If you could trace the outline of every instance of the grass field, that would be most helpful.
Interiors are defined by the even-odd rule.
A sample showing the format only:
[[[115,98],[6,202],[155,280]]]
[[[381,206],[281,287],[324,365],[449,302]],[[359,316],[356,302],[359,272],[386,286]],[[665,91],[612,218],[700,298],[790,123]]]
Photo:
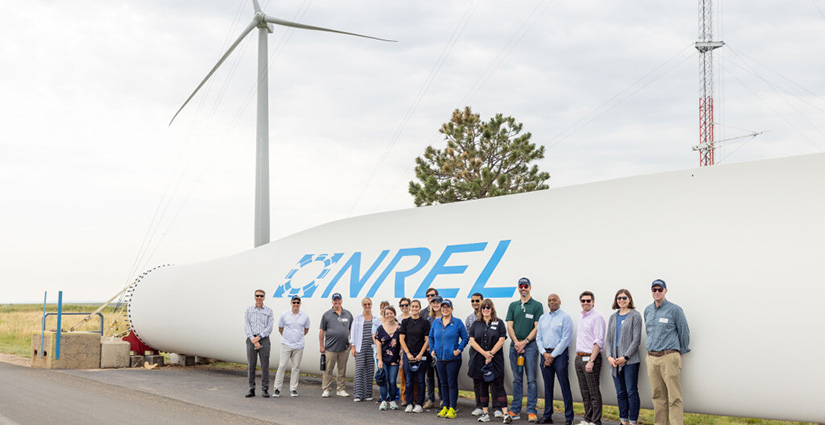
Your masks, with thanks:
[[[32,332],[40,331],[42,324],[43,305],[22,304],[8,305],[0,305],[0,352],[30,357]],[[89,305],[64,305],[63,309],[64,313],[89,313],[96,310],[99,306]],[[85,316],[64,315],[61,324],[62,330],[67,330],[80,321]],[[96,315],[77,330],[84,331],[97,331],[100,327],[100,319]],[[101,312],[104,316],[104,331],[108,328],[115,316],[113,307],[108,307]],[[57,316],[48,316],[46,322],[46,330],[55,330],[57,325]],[[47,304],[46,312],[57,312],[57,304]],[[121,324],[121,329],[125,325]]]
[[[30,356],[32,331],[40,331],[43,305],[0,305],[0,352],[14,354],[26,357]],[[685,425],[814,425],[798,422],[790,422],[695,414],[685,414]],[[224,362],[216,362],[207,366],[197,366],[220,369],[246,370],[246,365]],[[94,311],[98,306],[80,305],[64,305],[63,312],[81,312],[88,313]],[[618,410],[615,406],[604,406],[603,415],[605,419],[619,421]],[[653,411],[643,409],[640,414],[639,424],[653,424]],[[105,317],[104,329],[108,329],[115,316],[113,307],[108,307],[102,311]],[[67,330],[84,316],[63,316],[62,329]],[[99,320],[96,316],[78,330],[99,330]],[[56,317],[50,316],[46,323],[46,330],[56,329]],[[475,399],[472,391],[461,391],[459,396],[470,399]],[[579,403],[574,403],[574,410],[577,415],[583,414],[583,406]],[[556,400],[553,407],[556,412],[563,411],[563,404]],[[57,312],[57,306],[47,303],[47,312]],[[545,403],[541,399],[537,402],[539,412],[543,411]],[[123,323],[119,323],[121,329],[125,329]]]

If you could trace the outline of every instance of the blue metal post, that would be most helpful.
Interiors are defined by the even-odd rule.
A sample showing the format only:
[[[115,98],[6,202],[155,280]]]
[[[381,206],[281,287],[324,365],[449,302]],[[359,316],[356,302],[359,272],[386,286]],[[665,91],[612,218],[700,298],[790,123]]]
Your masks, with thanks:
[[[62,291],[59,291],[58,304],[57,326],[56,343],[56,355],[55,359],[60,359],[61,337],[61,326],[62,304]]]
[[[42,359],[43,355],[44,335],[45,331],[46,313],[46,311],[47,291],[44,291],[43,317],[42,318],[41,337],[40,356]]]

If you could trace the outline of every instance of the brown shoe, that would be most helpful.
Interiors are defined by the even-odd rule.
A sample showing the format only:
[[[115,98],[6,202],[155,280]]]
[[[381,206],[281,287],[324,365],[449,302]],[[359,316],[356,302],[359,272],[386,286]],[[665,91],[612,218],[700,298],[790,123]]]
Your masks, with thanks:
[[[434,407],[434,405],[433,401],[429,400],[427,400],[422,407],[424,408],[422,409],[430,409]]]

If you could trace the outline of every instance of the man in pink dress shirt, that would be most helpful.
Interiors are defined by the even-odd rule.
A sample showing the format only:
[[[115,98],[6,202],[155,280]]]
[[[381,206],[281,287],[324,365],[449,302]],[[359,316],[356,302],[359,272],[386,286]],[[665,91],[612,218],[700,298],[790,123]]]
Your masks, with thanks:
[[[602,400],[599,387],[599,377],[602,361],[600,353],[604,343],[606,324],[604,318],[593,309],[595,300],[594,293],[585,290],[579,297],[582,308],[581,317],[578,327],[576,343],[577,356],[574,363],[584,406],[584,420],[578,425],[601,425],[602,409]]]

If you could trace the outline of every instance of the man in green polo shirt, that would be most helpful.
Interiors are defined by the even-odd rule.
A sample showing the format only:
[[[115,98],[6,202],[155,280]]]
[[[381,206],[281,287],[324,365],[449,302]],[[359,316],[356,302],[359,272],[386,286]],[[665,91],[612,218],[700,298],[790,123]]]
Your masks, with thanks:
[[[518,288],[520,299],[510,304],[506,316],[508,332],[511,341],[510,354],[510,362],[514,378],[513,387],[513,401],[508,413],[512,420],[520,419],[523,395],[523,374],[527,375],[527,410],[529,422],[537,422],[537,381],[538,349],[536,343],[537,324],[540,317],[543,313],[543,304],[531,298],[531,283],[528,278],[524,277],[518,280]],[[523,365],[519,366],[519,357],[523,357]]]

